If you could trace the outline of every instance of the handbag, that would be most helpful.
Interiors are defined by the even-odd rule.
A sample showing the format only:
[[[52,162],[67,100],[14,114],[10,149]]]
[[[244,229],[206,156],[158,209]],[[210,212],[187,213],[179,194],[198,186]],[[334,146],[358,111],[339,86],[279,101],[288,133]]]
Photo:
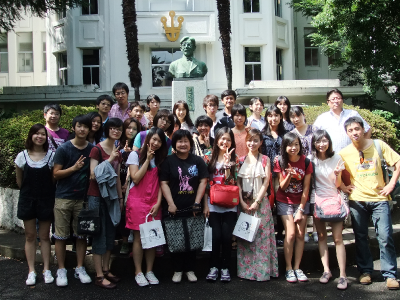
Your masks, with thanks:
[[[255,239],[256,234],[260,225],[261,219],[257,217],[257,211],[254,216],[241,212],[235,226],[233,233],[233,235],[248,241],[249,242],[253,242]]]
[[[99,207],[92,209],[84,208],[83,207],[78,216],[78,220],[77,231],[78,235],[95,235],[99,233],[100,231],[100,224]]]
[[[155,220],[153,216],[152,215],[153,221],[149,222],[148,221],[148,217],[152,214],[147,214],[145,219],[145,223],[139,225],[141,242],[142,246],[143,249],[147,249],[152,248],[166,244],[164,233],[161,222],[160,220]]]
[[[339,192],[335,197],[323,198],[319,197],[315,192],[315,200],[314,217],[324,222],[337,222],[344,221],[349,213],[349,209],[346,203],[341,196]]]
[[[210,194],[210,203],[213,205],[221,206],[223,207],[232,208],[238,205],[239,203],[239,187],[237,186],[221,184],[214,184],[213,185],[211,181]]]
[[[202,251],[212,251],[212,229],[210,225],[209,224],[208,218],[206,218],[204,232],[204,242]]]

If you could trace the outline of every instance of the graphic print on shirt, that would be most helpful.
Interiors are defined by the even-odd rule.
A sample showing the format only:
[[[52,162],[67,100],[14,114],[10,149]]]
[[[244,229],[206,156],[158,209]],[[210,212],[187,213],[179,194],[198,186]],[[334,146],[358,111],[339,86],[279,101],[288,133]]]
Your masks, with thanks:
[[[296,175],[292,176],[289,185],[285,191],[285,193],[301,193],[303,190],[303,184],[302,179],[303,179],[305,175],[305,171],[302,169],[298,169],[297,167],[293,167],[293,168],[296,172]]]
[[[225,170],[221,168],[220,170],[216,169],[214,172],[213,176],[213,180],[215,184],[222,184],[224,180],[224,174]]]
[[[355,163],[357,172],[356,178],[363,178],[373,176],[378,176],[378,173],[376,168],[377,164],[377,159],[373,157],[374,158],[365,158],[363,164]]]
[[[189,183],[189,180],[195,176],[198,175],[198,171],[196,165],[189,167],[188,171],[191,176],[185,175],[183,177],[182,173],[182,169],[178,166],[179,180],[180,180],[179,185],[179,189],[181,190],[177,193],[180,194],[192,194],[194,193],[193,188]]]

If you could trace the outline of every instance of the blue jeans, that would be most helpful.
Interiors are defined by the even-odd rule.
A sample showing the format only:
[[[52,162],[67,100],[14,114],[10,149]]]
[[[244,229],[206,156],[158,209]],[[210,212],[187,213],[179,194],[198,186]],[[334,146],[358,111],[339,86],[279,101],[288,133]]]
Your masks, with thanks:
[[[88,205],[89,209],[99,208],[100,224],[100,231],[98,234],[91,236],[93,237],[92,244],[92,253],[95,254],[101,255],[105,254],[107,250],[113,250],[116,230],[111,220],[105,201],[100,197],[88,196]]]
[[[355,236],[356,254],[357,267],[359,272],[372,274],[373,268],[373,261],[368,242],[368,223],[371,216],[372,218],[380,250],[381,272],[384,278],[396,278],[397,274],[397,269],[396,252],[394,247],[392,222],[389,205],[389,201],[372,202],[356,201],[350,200],[349,203],[353,228]]]

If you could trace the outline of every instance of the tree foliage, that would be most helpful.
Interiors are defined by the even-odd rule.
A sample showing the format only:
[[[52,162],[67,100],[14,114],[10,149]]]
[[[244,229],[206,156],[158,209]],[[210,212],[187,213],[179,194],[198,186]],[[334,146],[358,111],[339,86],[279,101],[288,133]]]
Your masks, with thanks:
[[[140,99],[139,87],[142,85],[142,76],[141,72],[139,68],[139,52],[138,35],[138,31],[136,21],[137,17],[136,15],[135,0],[122,0],[123,21],[125,32],[126,44],[127,50],[128,64],[130,68],[129,75],[130,80],[131,84],[135,91],[135,100],[139,101]]]
[[[232,89],[232,65],[230,45],[231,24],[230,21],[230,0],[216,0],[218,11],[218,22],[220,34],[220,38],[222,43],[222,47],[226,74],[227,79],[228,89]]]
[[[362,84],[369,95],[374,97],[377,90],[383,88],[394,101],[399,100],[400,96],[399,86],[400,82],[400,14],[400,1],[387,0],[293,0],[292,5],[296,11],[301,12],[304,16],[311,17],[311,24],[317,31],[310,35],[314,45],[321,47],[323,53],[329,57],[334,57],[334,64],[330,67],[345,67],[339,76],[340,79],[346,81],[348,85]]]
[[[62,11],[68,7],[72,7],[87,4],[87,0],[0,0],[0,30],[9,31],[14,29],[15,23],[23,18],[23,14],[22,16],[21,13],[25,12],[41,18],[44,18],[49,10],[56,11]]]

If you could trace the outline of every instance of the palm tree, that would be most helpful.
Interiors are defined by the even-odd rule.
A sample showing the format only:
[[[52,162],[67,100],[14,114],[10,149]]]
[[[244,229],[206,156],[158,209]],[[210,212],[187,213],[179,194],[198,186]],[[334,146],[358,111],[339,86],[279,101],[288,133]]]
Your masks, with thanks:
[[[217,4],[218,12],[218,22],[220,34],[220,38],[222,43],[222,47],[224,59],[224,62],[226,74],[228,86],[228,89],[232,89],[232,64],[230,48],[230,36],[231,32],[230,13],[230,0],[216,0]]]
[[[138,35],[138,31],[136,21],[136,15],[135,0],[123,0],[122,3],[123,21],[125,30],[126,44],[127,48],[128,64],[130,68],[129,77],[131,85],[134,89],[135,93],[135,100],[138,101],[140,100],[140,95],[139,88],[142,84],[142,76],[141,72],[139,68],[139,54]]]

